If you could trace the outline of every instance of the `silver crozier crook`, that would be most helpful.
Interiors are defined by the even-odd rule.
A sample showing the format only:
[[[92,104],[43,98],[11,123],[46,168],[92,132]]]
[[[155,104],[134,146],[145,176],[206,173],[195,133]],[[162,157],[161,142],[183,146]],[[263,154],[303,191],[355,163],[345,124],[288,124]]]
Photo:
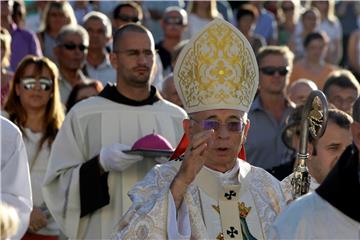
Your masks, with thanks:
[[[310,185],[310,177],[307,166],[307,161],[309,157],[307,146],[309,137],[309,132],[315,141],[320,138],[323,134],[326,128],[327,121],[328,115],[328,103],[324,93],[318,90],[316,90],[311,92],[305,104],[302,115],[301,124],[300,142],[299,151],[297,154],[297,165],[294,171],[294,175],[291,181],[292,187],[292,192],[294,199],[295,199],[307,193],[308,193]]]

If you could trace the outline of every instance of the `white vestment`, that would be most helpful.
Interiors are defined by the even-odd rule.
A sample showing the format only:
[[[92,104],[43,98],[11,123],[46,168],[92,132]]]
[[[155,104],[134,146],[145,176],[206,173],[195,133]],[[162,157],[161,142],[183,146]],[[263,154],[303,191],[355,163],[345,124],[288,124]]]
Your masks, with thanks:
[[[138,180],[142,179],[145,175],[156,163],[153,159],[147,158],[134,164],[122,172],[110,171],[107,180],[110,203],[85,216],[80,218],[81,211],[80,196],[80,168],[84,163],[98,155],[102,147],[106,147],[116,142],[132,146],[137,139],[154,132],[163,136],[175,147],[183,134],[182,122],[186,115],[185,111],[164,100],[158,100],[152,104],[135,107],[123,104],[101,97],[92,97],[77,104],[68,114],[54,142],[43,189],[44,199],[57,222],[68,237],[79,239],[105,239],[110,237],[115,225],[130,205],[131,201],[126,194]]]
[[[269,235],[269,239],[360,239],[360,198],[359,163],[359,154],[357,149],[350,145],[344,152],[327,176],[316,190],[292,202],[279,216],[270,230]]]
[[[180,166],[179,162],[173,161],[166,164],[158,165],[140,182],[128,194],[134,203],[119,223],[119,231],[115,238],[122,239],[222,239],[222,234],[235,233],[237,239],[242,239],[254,237],[258,239],[264,239],[268,228],[285,205],[285,200],[279,182],[263,169],[256,168],[238,158],[236,168],[232,170],[234,178],[227,179],[226,175],[203,167],[192,184],[188,188],[181,206],[177,213],[170,190],[170,185]],[[233,194],[236,205],[229,209],[221,207],[223,189],[229,189],[226,187],[239,188],[238,195]],[[224,228],[228,220],[240,223],[241,229]],[[232,196],[225,192],[226,197]],[[222,208],[226,213],[224,217]],[[230,215],[235,217],[230,220]]]
[[[5,118],[1,117],[1,172],[1,191],[0,200],[15,208],[18,214],[20,220],[17,233],[12,239],[20,239],[26,231],[28,227],[30,214],[32,210],[32,199],[29,169],[26,151],[20,130],[12,123]]]
[[[320,197],[315,191],[300,198],[291,204],[289,206],[277,219],[275,223],[271,228],[269,239],[360,239],[360,223],[347,216]]]
[[[285,178],[281,181],[281,185],[283,192],[285,196],[286,201],[288,204],[294,200],[294,198],[292,192],[292,186],[291,181],[294,175],[294,173],[291,173],[290,175]],[[319,184],[311,175],[310,177],[310,181],[309,192],[313,192],[319,185]]]

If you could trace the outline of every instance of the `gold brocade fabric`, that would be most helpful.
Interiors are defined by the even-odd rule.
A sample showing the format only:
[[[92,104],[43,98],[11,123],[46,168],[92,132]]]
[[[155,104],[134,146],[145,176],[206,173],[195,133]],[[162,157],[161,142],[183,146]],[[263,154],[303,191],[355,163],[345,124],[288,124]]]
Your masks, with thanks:
[[[174,72],[174,76],[176,87],[185,108],[188,113],[213,109],[220,109],[222,108],[239,110],[247,112],[249,109],[257,89],[258,83],[258,68],[255,56],[250,44],[240,31],[229,23],[221,19],[216,19],[209,24],[185,46],[178,59]]]
[[[176,160],[171,162],[159,165],[152,169],[144,179],[136,184],[133,189],[128,193],[133,202],[132,206],[127,213],[123,216],[113,237],[116,239],[172,239],[168,237],[169,232],[169,204],[168,197],[170,193],[170,184],[177,173],[180,165]],[[252,236],[258,239],[265,239],[267,231],[279,213],[285,206],[285,200],[279,182],[263,169],[253,167],[243,161],[238,161],[239,167],[238,178],[242,188],[246,193],[239,198],[239,203],[244,203],[244,205],[239,205],[234,211],[240,210],[239,215],[241,222],[247,225]],[[202,195],[205,189],[193,182],[189,187],[184,197],[184,201],[188,209],[191,231],[191,235],[188,239],[216,239],[222,231],[218,211],[211,206],[218,204],[213,198]],[[208,213],[214,213],[212,218]],[[248,236],[247,232],[243,233]]]

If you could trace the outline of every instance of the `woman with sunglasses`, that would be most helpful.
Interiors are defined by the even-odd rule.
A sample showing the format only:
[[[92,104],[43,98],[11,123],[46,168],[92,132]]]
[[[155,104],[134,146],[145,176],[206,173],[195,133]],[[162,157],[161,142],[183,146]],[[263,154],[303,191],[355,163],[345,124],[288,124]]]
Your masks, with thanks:
[[[64,119],[64,112],[60,100],[60,96],[58,86],[58,70],[55,64],[45,57],[26,56],[20,63],[15,73],[8,98],[4,108],[8,118],[18,126],[22,132],[28,156],[34,206],[30,218],[30,222],[28,230],[23,239],[37,239],[40,237],[46,237],[40,239],[57,239],[59,232],[59,228],[50,214],[43,200],[41,188],[46,171],[52,143]]]

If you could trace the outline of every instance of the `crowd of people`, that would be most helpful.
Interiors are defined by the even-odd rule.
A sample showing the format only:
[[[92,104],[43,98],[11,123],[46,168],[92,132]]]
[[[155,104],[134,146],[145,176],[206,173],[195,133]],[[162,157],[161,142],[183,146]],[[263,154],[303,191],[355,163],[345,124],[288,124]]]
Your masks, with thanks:
[[[244,238],[248,239],[341,238],[358,239],[360,226],[360,162],[359,158],[360,84],[360,3],[356,1],[301,1],[297,0],[265,1],[39,1],[1,0],[1,201],[0,210],[1,230],[6,237],[17,239],[209,239]],[[299,199],[294,198],[291,183],[301,136],[301,119],[306,99],[314,89],[323,91],[329,104],[328,121],[324,135],[319,139],[309,138],[308,148],[309,152],[308,165],[311,182],[309,194]],[[172,158],[131,152],[134,142],[153,132],[163,137],[175,148]],[[334,224],[330,228],[324,225],[331,217]],[[339,196],[351,197],[348,203]]]

